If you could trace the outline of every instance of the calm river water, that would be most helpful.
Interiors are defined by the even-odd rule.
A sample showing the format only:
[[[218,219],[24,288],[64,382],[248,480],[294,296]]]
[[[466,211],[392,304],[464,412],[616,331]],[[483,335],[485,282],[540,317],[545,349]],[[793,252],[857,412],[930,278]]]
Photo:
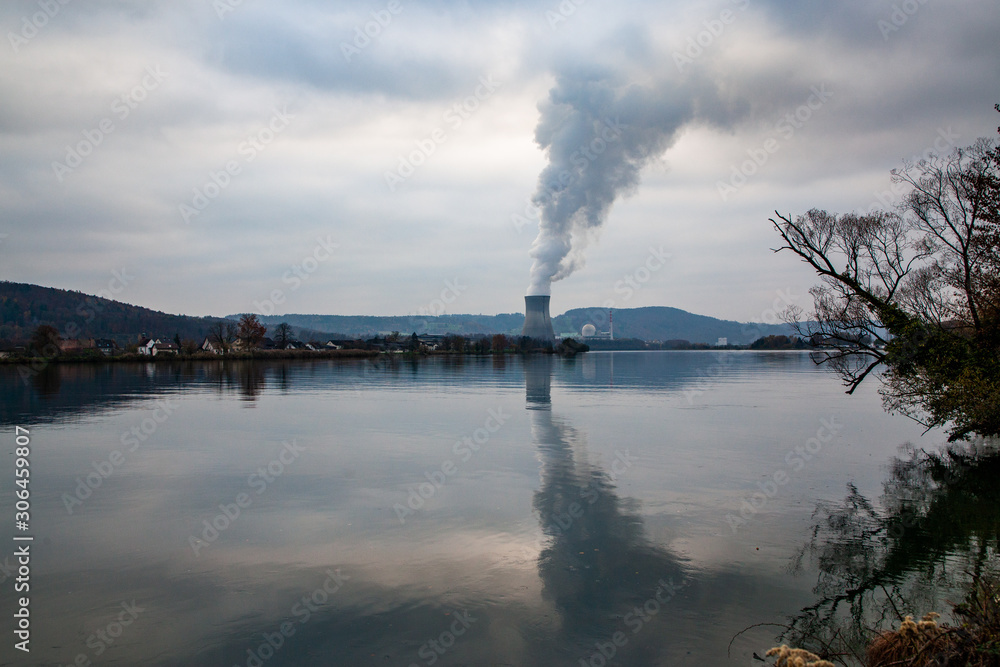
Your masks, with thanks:
[[[850,493],[882,503],[888,466],[905,442],[935,450],[944,439],[901,417],[883,414],[874,383],[847,397],[837,380],[799,353],[621,352],[587,354],[577,358],[433,358],[424,360],[56,366],[25,381],[14,367],[0,367],[3,531],[1,665],[381,665],[759,665],[751,655],[768,649],[781,629],[762,627],[729,640],[752,623],[786,622],[817,601],[818,569],[802,548],[811,539],[817,504],[841,502]],[[30,535],[30,655],[13,650],[16,563],[14,535]],[[30,527],[25,533],[14,528],[14,426],[30,431]]]

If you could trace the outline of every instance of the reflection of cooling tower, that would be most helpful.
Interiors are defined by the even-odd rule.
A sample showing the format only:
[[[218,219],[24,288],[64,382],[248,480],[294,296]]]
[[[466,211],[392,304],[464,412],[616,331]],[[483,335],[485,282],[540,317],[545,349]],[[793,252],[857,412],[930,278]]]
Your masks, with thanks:
[[[534,296],[525,296],[525,322],[521,335],[534,339],[549,341],[554,341],[555,337],[549,313],[549,305],[550,295],[536,295]]]
[[[533,355],[525,358],[524,365],[527,407],[528,410],[544,410],[551,411],[551,382],[553,371],[553,360],[551,355]]]

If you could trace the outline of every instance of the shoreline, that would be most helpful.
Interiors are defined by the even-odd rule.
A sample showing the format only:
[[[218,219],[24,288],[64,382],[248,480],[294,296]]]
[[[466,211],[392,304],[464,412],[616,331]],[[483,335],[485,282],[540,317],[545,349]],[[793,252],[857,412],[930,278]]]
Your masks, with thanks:
[[[406,352],[390,353],[377,350],[350,349],[346,350],[258,350],[250,352],[238,352],[222,355],[206,352],[190,354],[161,354],[153,356],[134,353],[126,353],[112,356],[96,355],[61,355],[53,357],[15,356],[0,358],[0,366],[25,366],[37,370],[52,365],[139,363],[201,362],[295,360],[348,360],[382,358],[416,359],[427,357],[471,357],[475,356],[490,357],[520,356],[535,354],[557,354],[548,350],[510,351],[482,354],[471,352],[439,351]]]
[[[134,353],[126,353],[112,356],[96,355],[62,355],[54,357],[14,356],[0,358],[0,366],[28,366],[39,370],[46,366],[59,364],[148,363],[190,362],[194,361],[211,362],[241,361],[298,360],[348,360],[378,358],[414,359],[428,357],[501,357],[543,354],[559,354],[554,351],[539,349],[524,351],[511,350],[500,353],[484,353],[435,350],[430,351],[389,353],[377,350],[350,349],[309,351],[305,350],[259,350],[251,352],[238,352],[222,355],[205,352],[190,354],[162,354],[153,356]],[[780,349],[756,349],[728,347],[724,348],[642,349],[608,350],[588,350],[592,353],[629,352],[778,352],[809,353],[816,350]]]

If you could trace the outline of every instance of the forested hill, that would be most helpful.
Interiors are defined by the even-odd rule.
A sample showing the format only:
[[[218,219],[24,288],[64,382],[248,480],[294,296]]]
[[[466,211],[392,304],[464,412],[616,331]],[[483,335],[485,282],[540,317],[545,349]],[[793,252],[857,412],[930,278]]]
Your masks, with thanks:
[[[27,284],[2,281],[0,285],[0,340],[21,341],[29,339],[33,331],[42,324],[52,325],[66,338],[112,338],[121,344],[134,342],[142,332],[155,337],[173,337],[176,333],[183,339],[198,340],[206,335],[211,324],[221,318],[174,315],[89,295],[79,292]]]
[[[121,344],[134,342],[141,333],[154,337],[199,340],[207,334],[211,324],[225,318],[174,315],[72,291],[0,280],[0,341],[24,341],[41,324],[53,325],[65,338],[113,338]],[[391,317],[287,314],[259,318],[271,329],[281,322],[287,322],[295,328],[297,336],[308,340],[326,337],[366,337],[396,331],[403,333],[436,333],[468,335],[502,333],[518,335],[523,325],[524,315],[519,313],[492,315],[395,316]],[[714,343],[723,336],[731,344],[747,344],[763,336],[793,334],[789,325],[747,324],[704,316],[669,307],[647,307],[614,310],[615,338],[635,338],[650,341],[686,340],[692,343]],[[555,334],[579,334],[585,324],[593,324],[599,332],[608,330],[608,310],[601,308],[579,308],[553,318]]]

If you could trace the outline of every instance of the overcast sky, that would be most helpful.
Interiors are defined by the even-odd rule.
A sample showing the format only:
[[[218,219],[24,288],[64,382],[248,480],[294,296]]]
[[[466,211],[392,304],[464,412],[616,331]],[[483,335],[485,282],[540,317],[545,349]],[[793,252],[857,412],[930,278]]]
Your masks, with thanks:
[[[777,299],[806,304],[813,276],[789,255],[769,252],[778,243],[767,217],[817,207],[839,212],[868,209],[890,185],[889,170],[935,146],[967,145],[980,136],[995,136],[1000,98],[1000,13],[995,0],[846,0],[834,3],[795,0],[486,2],[268,2],[257,0],[133,2],[40,0],[0,4],[0,279],[99,293],[167,312],[201,315],[267,311],[275,295],[274,313],[408,314],[449,300],[446,313],[521,312],[538,224],[529,204],[551,155],[538,142],[576,140],[562,125],[579,95],[608,96],[608,109],[625,116],[631,142],[653,127],[635,182],[620,190],[601,224],[575,239],[578,269],[552,286],[553,315],[575,307],[664,305],[728,319],[761,320]]]

